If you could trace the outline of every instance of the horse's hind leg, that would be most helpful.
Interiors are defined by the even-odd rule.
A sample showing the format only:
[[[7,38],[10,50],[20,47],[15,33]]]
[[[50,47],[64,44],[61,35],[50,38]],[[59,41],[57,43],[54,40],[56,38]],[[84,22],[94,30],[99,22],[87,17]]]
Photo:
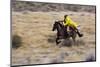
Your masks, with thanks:
[[[73,38],[72,36],[73,42],[74,46],[76,44],[76,40],[74,39],[76,39],[76,35],[74,34]]]
[[[73,40],[71,44],[74,45],[75,45],[75,38],[73,36],[72,39]]]
[[[74,45],[76,41],[74,37],[73,39]]]

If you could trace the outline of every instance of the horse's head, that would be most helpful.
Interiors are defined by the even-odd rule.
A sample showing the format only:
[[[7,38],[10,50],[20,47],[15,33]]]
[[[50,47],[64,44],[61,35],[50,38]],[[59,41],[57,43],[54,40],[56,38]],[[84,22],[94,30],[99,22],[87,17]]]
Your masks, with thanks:
[[[58,22],[56,20],[54,24],[53,23],[53,27],[52,31],[55,31],[57,28]]]

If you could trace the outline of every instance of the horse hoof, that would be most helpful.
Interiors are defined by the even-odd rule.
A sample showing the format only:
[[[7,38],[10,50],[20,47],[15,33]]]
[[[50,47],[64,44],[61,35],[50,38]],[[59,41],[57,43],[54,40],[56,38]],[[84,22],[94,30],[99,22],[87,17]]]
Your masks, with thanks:
[[[61,42],[57,42],[56,45],[57,45]]]
[[[58,42],[55,44],[58,45],[60,43]]]

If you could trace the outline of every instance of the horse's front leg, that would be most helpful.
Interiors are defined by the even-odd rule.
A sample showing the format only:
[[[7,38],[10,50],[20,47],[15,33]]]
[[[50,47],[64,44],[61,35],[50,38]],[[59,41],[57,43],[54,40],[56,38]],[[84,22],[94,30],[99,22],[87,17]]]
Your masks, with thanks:
[[[60,39],[58,38],[56,38],[56,45],[60,44],[59,43],[58,40]]]
[[[76,35],[75,35],[72,37],[74,45],[76,44],[76,40],[74,39],[76,39]]]
[[[62,41],[59,41],[59,38],[56,38],[56,45],[57,45]]]

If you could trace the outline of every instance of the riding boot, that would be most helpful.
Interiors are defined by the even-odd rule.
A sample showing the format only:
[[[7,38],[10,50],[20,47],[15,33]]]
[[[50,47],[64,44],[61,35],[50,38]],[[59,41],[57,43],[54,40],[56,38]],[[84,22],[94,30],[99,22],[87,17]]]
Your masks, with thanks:
[[[82,34],[77,30],[77,33],[79,37],[82,37],[84,35]]]

